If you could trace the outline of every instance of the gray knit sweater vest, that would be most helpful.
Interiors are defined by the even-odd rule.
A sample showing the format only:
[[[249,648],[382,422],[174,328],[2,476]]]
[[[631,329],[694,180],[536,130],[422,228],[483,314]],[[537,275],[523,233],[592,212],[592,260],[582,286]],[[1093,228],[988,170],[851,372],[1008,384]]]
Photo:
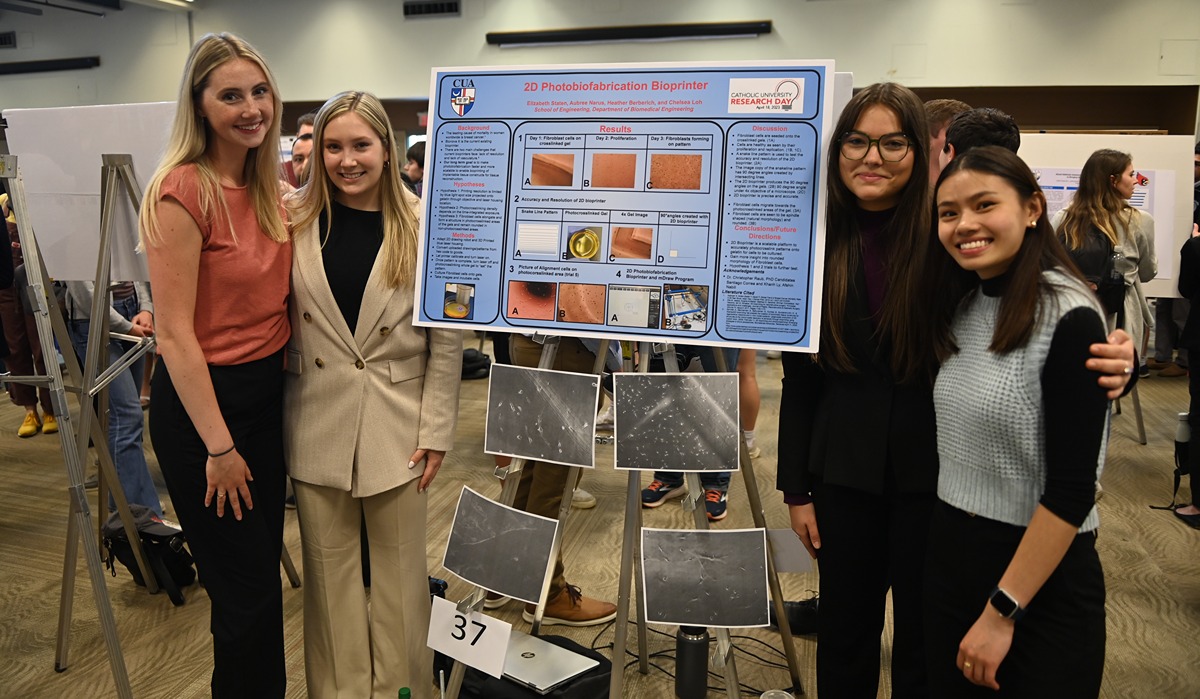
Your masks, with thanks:
[[[1046,481],[1045,438],[1041,375],[1055,330],[1063,315],[1076,308],[1088,306],[1104,317],[1092,292],[1080,282],[1056,270],[1043,272],[1043,280],[1050,284],[1050,293],[1043,292],[1037,321],[1027,346],[1001,355],[989,351],[1001,300],[976,291],[960,308],[951,326],[959,351],[942,365],[934,388],[940,468],[937,494],[943,501],[959,509],[1016,526],[1027,526],[1044,492]],[[1099,525],[1098,515],[1094,506],[1079,531],[1091,531]],[[1097,464],[1097,479],[1104,466],[1108,430],[1106,426]]]

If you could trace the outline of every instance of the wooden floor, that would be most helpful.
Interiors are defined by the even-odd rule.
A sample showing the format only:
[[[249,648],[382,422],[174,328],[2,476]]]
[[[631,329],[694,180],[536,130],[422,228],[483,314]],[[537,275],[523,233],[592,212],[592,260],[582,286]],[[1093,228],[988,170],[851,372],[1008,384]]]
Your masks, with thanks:
[[[1137,445],[1131,401],[1124,401],[1125,414],[1115,418],[1104,482],[1099,545],[1108,585],[1108,653],[1102,696],[1108,699],[1150,697],[1200,697],[1197,645],[1200,629],[1200,532],[1188,529],[1168,512],[1148,508],[1169,502],[1175,413],[1187,407],[1186,379],[1152,378],[1139,384],[1149,445]],[[85,565],[78,557],[68,670],[58,675],[54,666],[67,513],[66,480],[58,439],[45,435],[23,440],[14,436],[21,412],[6,401],[0,408],[0,654],[0,697],[115,697],[115,690]],[[186,590],[188,604],[175,609],[165,595],[149,596],[120,568],[115,578],[105,577],[135,697],[206,697],[211,663],[207,597],[197,586]],[[599,499],[598,508],[574,511],[566,527],[564,547],[568,579],[590,595],[616,601],[626,478],[612,469],[612,446],[597,446],[599,468],[584,475],[582,485]],[[449,579],[451,600],[465,596],[468,587],[440,566],[451,515],[461,487],[466,484],[493,497],[500,491],[488,456],[481,451],[486,380],[462,384],[458,443],[430,492],[429,567],[431,574]],[[780,364],[759,355],[758,370],[763,406],[756,431],[763,454],[755,463],[769,527],[787,527],[786,511],[774,489],[775,450]],[[777,634],[764,629],[736,632],[737,664],[741,682],[757,693],[789,684]],[[652,628],[649,646],[657,667],[644,677],[632,667],[625,672],[625,697],[672,696],[673,628]],[[289,697],[304,697],[301,591],[284,587]],[[729,499],[729,515],[720,528],[752,527],[743,480],[735,476]],[[685,528],[689,519],[679,506],[671,504],[644,513],[644,526]],[[797,638],[801,676],[815,697],[815,642],[810,638]],[[816,574],[780,576],[787,599],[802,599],[816,588]],[[608,628],[553,631],[597,647],[611,646],[614,631]],[[299,566],[300,548],[294,510],[287,513],[286,543]],[[525,631],[518,604],[512,603],[494,613]],[[720,676],[714,676],[712,697],[724,696]],[[879,696],[891,695],[885,675]],[[881,665],[887,668],[887,629]]]

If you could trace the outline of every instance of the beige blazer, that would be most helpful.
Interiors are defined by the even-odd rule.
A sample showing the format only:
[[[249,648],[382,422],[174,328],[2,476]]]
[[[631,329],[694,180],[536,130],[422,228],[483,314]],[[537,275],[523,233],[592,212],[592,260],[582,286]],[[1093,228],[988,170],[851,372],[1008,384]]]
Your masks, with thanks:
[[[390,289],[382,281],[382,254],[377,258],[365,290],[357,327],[351,330],[340,312],[325,276],[316,223],[295,237],[290,308],[292,335],[288,346],[284,401],[285,453],[290,477],[302,482],[349,491],[354,497],[365,497],[395,488],[422,474],[422,466],[409,470],[408,459],[419,448],[446,451],[452,449],[457,413],[462,356],[461,331],[413,327],[413,287]]]

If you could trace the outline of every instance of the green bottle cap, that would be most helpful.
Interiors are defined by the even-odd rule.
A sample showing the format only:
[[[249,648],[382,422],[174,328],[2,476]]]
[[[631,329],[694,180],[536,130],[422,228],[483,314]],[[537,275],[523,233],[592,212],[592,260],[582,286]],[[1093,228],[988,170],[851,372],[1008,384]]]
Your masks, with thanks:
[[[398,695],[398,699],[411,699],[411,690],[407,687],[402,687],[399,691]]]

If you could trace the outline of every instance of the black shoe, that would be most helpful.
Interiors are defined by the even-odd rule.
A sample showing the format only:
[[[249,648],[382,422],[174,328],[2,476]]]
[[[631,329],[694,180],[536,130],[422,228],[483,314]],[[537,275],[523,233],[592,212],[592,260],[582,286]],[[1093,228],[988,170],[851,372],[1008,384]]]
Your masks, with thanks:
[[[1188,514],[1179,512],[1177,508],[1174,512],[1175,516],[1193,529],[1200,529],[1200,514]]]
[[[296,499],[294,494],[285,497],[285,509],[297,509]]]

